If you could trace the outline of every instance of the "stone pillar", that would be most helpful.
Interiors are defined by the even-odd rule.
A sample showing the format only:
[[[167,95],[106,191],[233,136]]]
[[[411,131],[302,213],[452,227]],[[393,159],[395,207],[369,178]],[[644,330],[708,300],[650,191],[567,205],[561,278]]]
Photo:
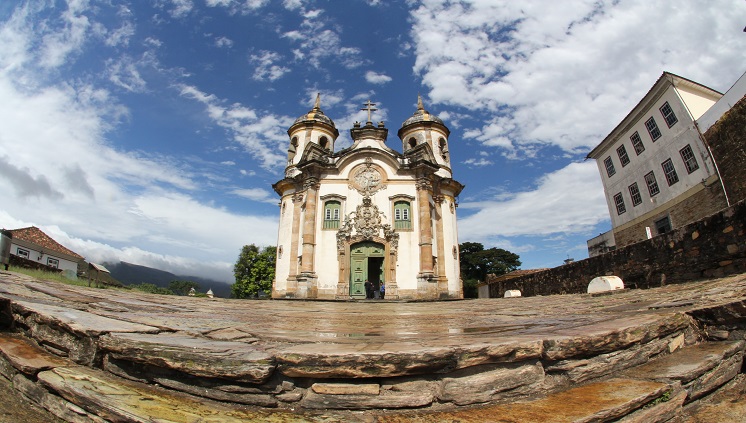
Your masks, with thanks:
[[[316,223],[317,195],[319,186],[319,182],[317,178],[311,177],[305,181],[304,186],[306,193],[306,197],[305,218],[303,224],[303,242],[302,249],[301,274],[312,275],[314,272],[314,267],[316,227]]]
[[[420,233],[419,247],[420,253],[420,273],[419,277],[424,278],[432,277],[433,273],[432,223],[430,205],[429,199],[432,188],[431,182],[425,178],[418,178],[416,185],[418,200],[419,221]]]
[[[448,280],[446,272],[446,257],[444,240],[443,211],[443,203],[444,199],[443,195],[438,195],[434,197],[436,208],[436,231],[437,253],[438,259],[437,264],[438,286],[438,295],[440,298],[444,298],[448,297]]]
[[[286,288],[286,295],[291,297],[295,296],[297,289],[298,259],[298,246],[300,234],[300,220],[302,204],[304,196],[300,193],[296,193],[292,196],[293,208],[292,229],[291,242],[289,250],[287,254],[289,262],[289,273]]]

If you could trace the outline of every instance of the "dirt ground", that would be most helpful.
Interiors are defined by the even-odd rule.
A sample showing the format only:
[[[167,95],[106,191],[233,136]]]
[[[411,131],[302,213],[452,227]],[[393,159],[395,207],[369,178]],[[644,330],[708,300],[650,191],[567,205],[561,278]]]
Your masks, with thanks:
[[[34,405],[23,397],[20,393],[13,389],[9,381],[3,377],[0,377],[0,423],[64,423],[64,422],[40,407]]]

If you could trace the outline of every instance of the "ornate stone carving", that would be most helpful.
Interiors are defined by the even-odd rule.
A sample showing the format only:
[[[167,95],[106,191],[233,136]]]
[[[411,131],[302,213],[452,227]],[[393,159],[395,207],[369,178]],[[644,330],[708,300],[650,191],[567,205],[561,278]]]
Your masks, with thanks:
[[[305,190],[312,189],[318,190],[320,186],[319,179],[314,177],[308,177],[303,183],[303,187]]]
[[[292,197],[292,201],[295,203],[300,203],[302,202],[304,198],[304,194],[302,193],[294,193]]]
[[[383,178],[379,170],[372,166],[372,159],[368,156],[365,161],[365,166],[354,173],[351,178],[351,186],[366,197],[371,196],[381,189],[385,189],[386,185],[383,182]]]
[[[416,188],[418,191],[421,190],[432,190],[432,182],[425,178],[418,178],[416,182]]]
[[[383,235],[383,237],[389,244],[391,251],[396,252],[398,245],[399,234],[395,232],[391,225],[382,223],[386,218],[385,214],[378,209],[369,196],[365,196],[362,203],[355,208],[357,209],[346,216],[342,225],[336,234],[337,240],[337,246],[339,251],[344,251],[345,244],[353,235],[363,240],[370,240],[377,236]]]

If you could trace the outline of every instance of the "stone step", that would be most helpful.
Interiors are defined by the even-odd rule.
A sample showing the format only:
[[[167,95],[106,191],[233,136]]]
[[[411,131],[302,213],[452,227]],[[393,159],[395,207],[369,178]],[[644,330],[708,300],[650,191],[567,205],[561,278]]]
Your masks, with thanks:
[[[447,421],[452,423],[479,422],[491,421],[496,422],[513,423],[576,422],[603,422],[617,420],[636,412],[646,412],[642,420],[638,414],[633,421],[646,422],[666,421],[653,418],[656,413],[667,416],[672,413],[668,410],[658,409],[659,404],[654,404],[658,398],[670,396],[675,387],[665,383],[632,379],[616,378],[569,389],[531,401],[520,401],[497,405],[450,412],[422,413],[415,415],[386,416],[382,421],[394,423],[399,422],[412,422],[431,423]],[[676,397],[678,404],[667,402],[667,408],[680,407],[684,397]],[[651,410],[656,407],[655,414],[648,411],[647,404]]]
[[[745,341],[731,341],[699,344],[679,349],[672,353],[618,373],[615,378],[591,383],[554,393],[538,399],[450,412],[422,412],[414,416],[386,416],[385,422],[433,422],[448,421],[454,423],[489,421],[530,423],[535,422],[581,422],[618,420],[627,423],[645,423],[666,422],[681,413],[684,405],[726,384],[737,376],[743,364]]]
[[[337,383],[317,383],[298,398],[308,408],[321,409],[324,415],[292,413],[287,410],[250,409],[230,402],[237,402],[234,398],[216,398],[230,403],[223,403],[150,384],[121,378],[109,372],[79,365],[68,359],[53,355],[21,335],[0,333],[0,374],[12,382],[15,388],[36,403],[63,419],[72,422],[133,421],[187,421],[222,422],[263,420],[278,421],[327,421],[331,414],[323,408],[352,408],[344,402],[374,401],[374,409],[426,406],[433,400],[433,394],[422,388],[417,396],[414,392],[397,396],[376,395],[378,385],[341,385]],[[633,368],[614,373],[614,378],[577,386],[533,400],[515,400],[509,403],[448,412],[436,412],[425,410],[411,410],[397,414],[372,410],[365,413],[369,417],[375,416],[379,421],[466,422],[491,420],[508,422],[585,421],[665,422],[680,413],[684,404],[694,401],[726,384],[737,375],[742,367],[746,341],[706,343],[687,347]],[[180,354],[195,346],[171,335],[166,344]],[[458,390],[469,390],[454,384],[451,390],[454,403],[458,403]],[[333,414],[341,418],[362,415],[340,411]],[[244,393],[243,397],[258,398],[264,394]],[[229,352],[226,345],[219,344],[214,347]],[[536,384],[533,393],[540,394],[542,387]],[[195,379],[194,389],[204,389]],[[169,386],[163,378],[161,386]]]
[[[681,349],[670,355],[665,356],[628,370],[621,372],[621,376],[626,377],[653,380],[669,383],[680,382],[687,392],[686,403],[701,397],[725,384],[735,377],[742,370],[746,341],[726,341],[724,342],[710,342],[696,345]]]
[[[253,409],[212,401],[151,385],[123,379],[100,370],[78,365],[69,360],[53,355],[20,336],[0,332],[0,374],[13,382],[14,387],[30,400],[66,421],[86,423],[121,422],[224,422],[228,423],[254,421],[288,422],[321,421],[325,418],[279,410]]]

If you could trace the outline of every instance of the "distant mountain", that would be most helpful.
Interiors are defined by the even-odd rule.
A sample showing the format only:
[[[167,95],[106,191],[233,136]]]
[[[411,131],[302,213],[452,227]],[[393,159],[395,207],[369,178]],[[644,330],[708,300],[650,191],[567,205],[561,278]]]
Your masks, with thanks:
[[[104,263],[104,265],[110,272],[113,277],[125,285],[134,285],[142,283],[150,283],[160,287],[167,288],[170,282],[174,280],[186,281],[190,281],[198,283],[200,287],[200,291],[204,293],[211,288],[216,297],[229,298],[231,294],[231,285],[227,283],[194,276],[183,276],[153,268],[122,262],[118,263]]]

